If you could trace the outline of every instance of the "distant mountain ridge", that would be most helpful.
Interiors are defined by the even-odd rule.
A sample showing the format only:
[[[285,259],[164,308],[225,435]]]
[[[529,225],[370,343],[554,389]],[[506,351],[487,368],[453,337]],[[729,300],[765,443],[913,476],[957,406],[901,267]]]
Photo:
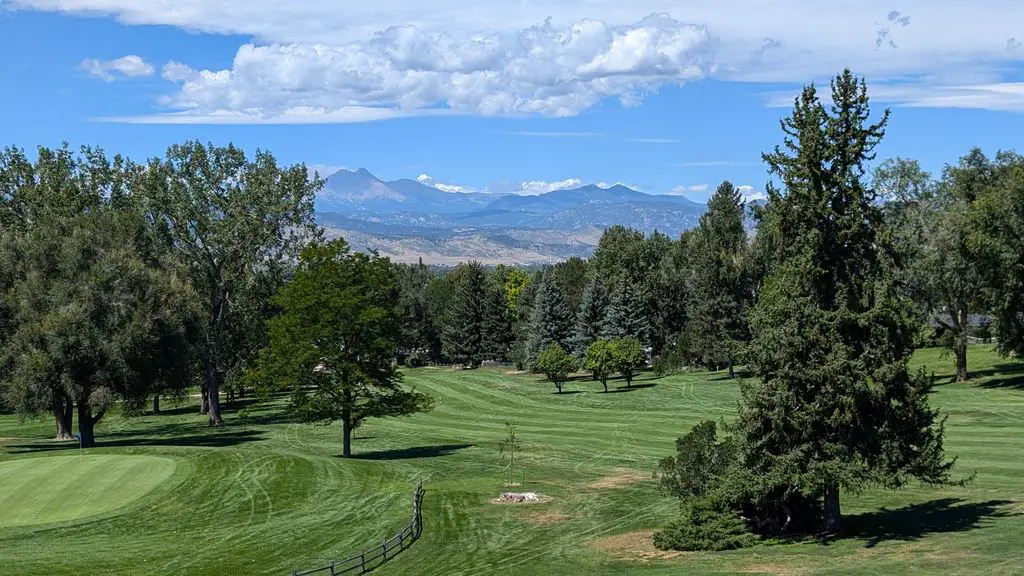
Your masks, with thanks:
[[[478,259],[490,262],[530,263],[559,260],[571,255],[589,255],[604,229],[619,224],[649,233],[656,230],[676,238],[682,231],[696,226],[706,206],[680,196],[646,194],[622,185],[606,187],[589,185],[532,196],[475,192],[447,192],[413,179],[381,180],[364,168],[356,170],[341,170],[329,176],[315,202],[318,219],[331,235],[346,236],[356,249],[373,250],[401,261],[415,261],[421,255],[427,263],[451,263],[460,260]]]

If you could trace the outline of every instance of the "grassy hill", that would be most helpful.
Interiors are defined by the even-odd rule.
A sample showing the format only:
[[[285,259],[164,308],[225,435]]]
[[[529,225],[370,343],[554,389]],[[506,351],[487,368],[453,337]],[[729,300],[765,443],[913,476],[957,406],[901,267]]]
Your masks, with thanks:
[[[1024,365],[1002,361],[982,346],[971,349],[971,368],[978,377],[966,385],[951,384],[952,359],[932,349],[915,356],[941,377],[933,402],[947,413],[947,450],[958,455],[962,474],[977,470],[976,482],[965,488],[912,488],[899,492],[875,491],[842,500],[850,537],[836,541],[763,546],[731,553],[662,554],[651,547],[648,535],[675,514],[676,503],[659,495],[650,475],[658,459],[672,452],[674,439],[702,418],[731,418],[738,398],[738,385],[719,374],[702,373],[659,379],[647,374],[631,389],[599,394],[600,385],[586,381],[571,382],[562,396],[537,378],[488,370],[466,372],[426,368],[406,372],[406,382],[438,397],[436,410],[409,418],[372,421],[356,433],[354,460],[339,459],[341,427],[317,427],[291,422],[278,403],[254,408],[245,426],[230,412],[224,429],[208,431],[192,405],[128,420],[113,415],[98,431],[99,447],[80,456],[75,445],[43,440],[53,433],[49,420],[20,424],[14,416],[0,416],[0,515],[18,519],[0,526],[3,572],[13,574],[286,574],[295,569],[310,568],[378,544],[407,522],[413,481],[425,481],[423,539],[376,572],[383,575],[464,574],[840,574],[1017,574],[1024,563]],[[502,490],[497,446],[507,419],[518,422],[527,489],[550,497],[550,502],[514,506],[490,503]],[[44,500],[42,483],[61,484],[69,513]],[[26,469],[44,470],[26,481]]]

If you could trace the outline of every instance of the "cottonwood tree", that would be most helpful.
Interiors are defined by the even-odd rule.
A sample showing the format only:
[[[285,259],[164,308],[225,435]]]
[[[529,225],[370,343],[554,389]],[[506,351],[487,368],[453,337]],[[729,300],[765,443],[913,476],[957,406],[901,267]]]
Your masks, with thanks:
[[[922,372],[913,375],[908,368],[915,326],[908,311],[909,303],[896,292],[879,238],[882,220],[875,192],[862,184],[864,167],[884,133],[888,112],[871,124],[867,87],[847,70],[832,81],[832,109],[827,111],[812,83],[797,97],[792,114],[783,121],[784,143],[762,157],[782,183],[786,194],[768,186],[771,233],[789,241],[778,244],[774,270],[764,283],[751,323],[754,336],[751,359],[758,381],[744,387],[735,433],[744,447],[741,468],[748,471],[747,498],[761,506],[784,505],[785,494],[799,494],[821,503],[825,531],[841,530],[840,490],[857,492],[872,484],[898,489],[914,477],[931,484],[947,483],[953,463],[944,457],[942,421],[927,402],[932,380]]]
[[[270,296],[282,285],[301,247],[320,234],[314,222],[313,201],[324,181],[311,177],[303,164],[283,168],[269,152],[257,150],[252,159],[233,145],[222,147],[192,141],[170,147],[163,158],[152,159],[136,183],[136,194],[144,195],[150,216],[170,237],[175,252],[188,269],[193,286],[204,299],[206,321],[202,350],[204,371],[203,402],[210,426],[222,424],[219,392],[226,375],[242,375],[263,343],[262,334]]]
[[[431,397],[401,387],[401,376],[394,361],[399,345],[400,332],[397,284],[392,267],[386,258],[351,252],[346,242],[340,239],[325,243],[313,243],[303,250],[294,276],[272,300],[281,312],[268,321],[269,345],[260,352],[257,363],[247,375],[248,380],[265,389],[288,390],[291,394],[291,409],[304,421],[326,423],[342,421],[343,456],[351,456],[352,432],[368,418],[407,415],[430,409]]]
[[[77,410],[77,425],[83,448],[95,444],[95,427],[115,400],[122,402],[126,410],[139,405],[155,391],[185,384],[190,366],[189,351],[198,327],[198,313],[192,313],[195,299],[186,277],[176,273],[173,264],[149,261],[138,249],[135,241],[144,234],[145,222],[129,213],[120,213],[104,205],[73,218],[58,237],[50,229],[35,228],[15,238],[8,247],[18,261],[18,273],[4,298],[14,304],[13,317],[14,330],[0,352],[0,363],[9,367],[8,384],[22,411],[30,412],[37,407],[32,401],[58,394],[72,400]],[[64,424],[70,428],[70,415]]]
[[[1024,357],[1024,156],[1011,152],[1003,152],[996,155],[996,175],[982,195],[976,200],[970,242],[982,261],[982,270],[986,284],[985,299],[995,315],[1000,354]]]

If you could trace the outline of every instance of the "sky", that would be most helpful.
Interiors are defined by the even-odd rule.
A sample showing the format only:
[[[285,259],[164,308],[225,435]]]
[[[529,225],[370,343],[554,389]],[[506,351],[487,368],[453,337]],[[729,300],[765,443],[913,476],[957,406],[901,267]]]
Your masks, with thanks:
[[[625,184],[651,194],[681,194],[702,202],[724,178],[756,195],[768,179],[759,155],[782,141],[779,120],[788,114],[799,88],[812,81],[825,89],[830,78],[847,66],[867,80],[876,113],[889,106],[893,116],[877,157],[911,156],[936,173],[977,145],[989,153],[1014,147],[1024,128],[1024,5],[1020,0],[629,0],[376,0],[364,3],[303,0],[0,0],[0,78],[0,142],[31,150],[40,145],[94,145],[141,160],[162,153],[170,144],[188,139],[269,150],[285,163],[303,162],[325,174],[339,168],[366,168],[382,179],[413,178],[453,193],[472,191],[532,194],[590,183]]]

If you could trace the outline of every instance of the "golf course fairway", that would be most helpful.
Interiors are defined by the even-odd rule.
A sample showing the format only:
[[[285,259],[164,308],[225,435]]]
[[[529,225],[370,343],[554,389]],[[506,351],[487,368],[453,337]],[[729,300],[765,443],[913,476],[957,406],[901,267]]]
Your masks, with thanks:
[[[26,458],[0,463],[0,528],[65,522],[106,513],[134,502],[172,476],[176,465],[174,459],[151,456],[105,454]]]

